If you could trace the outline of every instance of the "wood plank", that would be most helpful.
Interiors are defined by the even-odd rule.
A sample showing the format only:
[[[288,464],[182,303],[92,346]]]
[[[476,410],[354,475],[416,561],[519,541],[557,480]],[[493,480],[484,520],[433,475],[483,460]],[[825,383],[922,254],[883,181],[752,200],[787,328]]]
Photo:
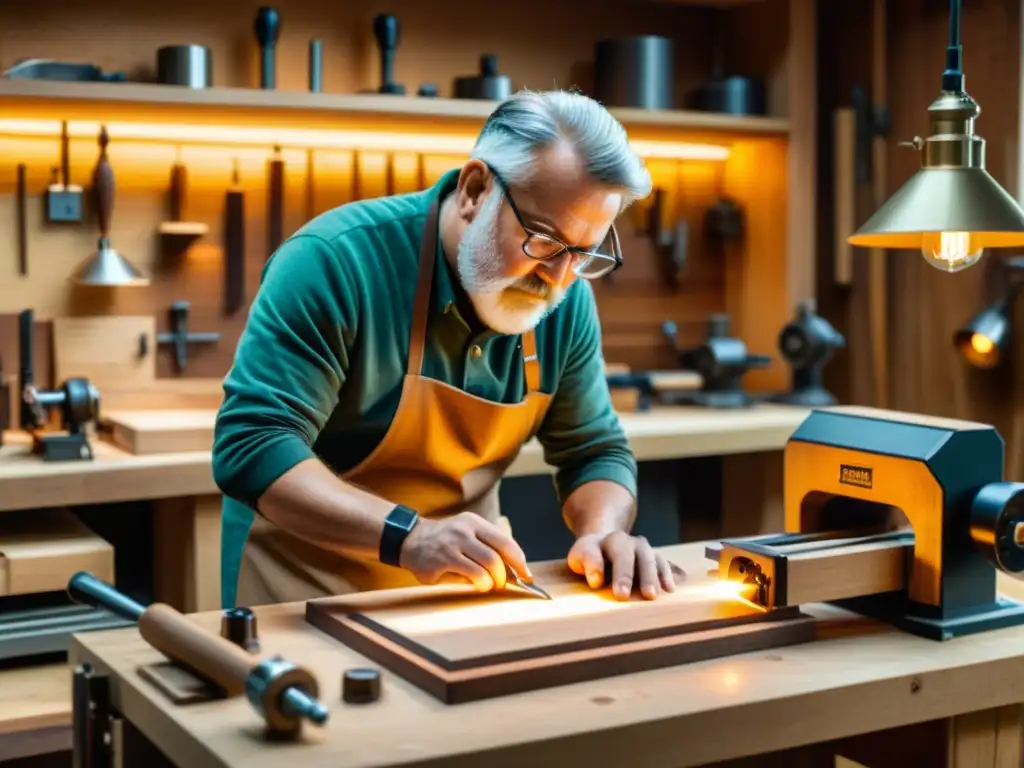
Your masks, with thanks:
[[[217,411],[209,409],[197,410],[159,410],[106,412],[101,421],[109,431],[109,438],[114,445],[134,455],[147,455],[172,452],[210,450],[212,446]]]
[[[496,595],[474,594],[471,587],[416,587],[309,601],[306,616],[312,625],[361,652],[447,703],[460,703],[809,641],[814,634],[813,621],[796,610],[766,612],[738,597],[732,584],[701,574],[679,575],[678,590],[651,602],[637,595],[628,603],[612,599],[609,587],[596,592],[569,571],[563,559],[531,566],[537,581],[554,599],[542,601],[510,589]]]
[[[0,735],[4,735],[57,726],[69,725],[71,721],[71,670],[65,663],[0,670]]]
[[[331,710],[331,720],[323,729],[309,728],[305,738],[293,744],[263,745],[255,739],[261,720],[241,697],[197,707],[176,706],[137,673],[141,667],[161,662],[162,655],[145,645],[134,628],[79,635],[72,651],[75,660],[87,660],[112,676],[124,711],[147,736],[179,765],[276,768],[287,759],[311,768],[345,765],[388,765],[412,768],[543,765],[639,765],[688,767],[751,756],[1003,706],[1024,699],[1024,667],[1019,663],[1024,626],[941,642],[913,636],[828,606],[809,606],[806,611],[818,618],[818,641],[765,652],[758,652],[452,706],[441,702],[395,674],[384,672],[382,700],[370,706],[340,703],[341,670],[368,665],[367,657],[303,624],[304,603],[256,608],[264,648],[309,666],[319,678],[322,699]],[[708,569],[702,543],[663,548],[666,555],[689,574]],[[211,632],[219,631],[220,613],[212,612],[191,618]],[[395,721],[412,724],[406,738],[395,739]],[[1000,577],[1001,588],[1013,579]]]
[[[29,594],[64,590],[70,577],[78,571],[85,570],[110,583],[114,582],[114,550],[110,544],[87,527],[70,510],[53,508],[0,516],[0,596]]]

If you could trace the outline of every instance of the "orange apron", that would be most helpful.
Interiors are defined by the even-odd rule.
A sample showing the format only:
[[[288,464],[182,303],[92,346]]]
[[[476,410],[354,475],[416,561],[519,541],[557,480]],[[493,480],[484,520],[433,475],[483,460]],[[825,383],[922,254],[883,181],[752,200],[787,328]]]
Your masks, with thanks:
[[[341,478],[391,501],[417,510],[423,517],[440,517],[470,510],[497,524],[508,525],[500,514],[498,495],[501,477],[527,441],[538,431],[552,398],[539,390],[541,378],[534,331],[527,332],[521,339],[526,388],[525,398],[515,404],[499,404],[482,399],[442,382],[423,377],[422,370],[436,260],[439,203],[436,199],[429,210],[421,243],[418,277],[414,300],[407,371],[403,379],[400,402],[389,430],[373,452]],[[256,514],[243,551],[239,570],[236,605],[247,606],[296,601],[363,590],[399,587],[418,583],[412,573],[376,562],[351,559],[297,538]]]

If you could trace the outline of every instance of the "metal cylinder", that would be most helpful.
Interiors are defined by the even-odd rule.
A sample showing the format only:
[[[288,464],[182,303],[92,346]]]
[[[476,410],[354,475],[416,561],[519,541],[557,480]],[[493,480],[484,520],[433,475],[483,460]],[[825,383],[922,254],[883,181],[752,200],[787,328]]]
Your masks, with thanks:
[[[606,106],[651,109],[672,109],[674,105],[674,48],[671,39],[655,36],[635,36],[598,41],[596,46],[595,67],[595,97]]]
[[[190,44],[160,47],[157,52],[157,79],[160,84],[179,85],[197,89],[211,87],[213,83],[212,54],[208,47]]]
[[[309,91],[319,93],[323,91],[323,44],[321,39],[313,39],[309,41],[308,67]]]

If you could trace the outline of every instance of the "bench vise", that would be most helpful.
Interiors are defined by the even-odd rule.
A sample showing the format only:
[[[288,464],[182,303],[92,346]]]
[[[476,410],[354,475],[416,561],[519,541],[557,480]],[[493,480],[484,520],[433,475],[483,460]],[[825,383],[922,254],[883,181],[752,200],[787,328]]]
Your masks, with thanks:
[[[1024,570],[1024,484],[1004,481],[1004,441],[994,427],[984,424],[867,408],[844,406],[813,410],[789,438],[784,450],[784,493],[785,533],[726,540],[706,550],[709,558],[718,560],[718,577],[738,583],[742,596],[768,609],[811,602],[831,602],[921,636],[937,640],[1024,624],[1024,605],[997,595],[997,570],[1020,578]]]

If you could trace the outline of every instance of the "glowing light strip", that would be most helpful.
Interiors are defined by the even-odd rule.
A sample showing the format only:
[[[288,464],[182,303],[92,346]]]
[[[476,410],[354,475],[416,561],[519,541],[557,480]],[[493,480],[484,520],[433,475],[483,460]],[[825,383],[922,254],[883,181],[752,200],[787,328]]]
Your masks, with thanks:
[[[230,126],[184,125],[179,124],[117,122],[105,124],[110,141],[149,141],[176,144],[221,144],[270,148],[274,146],[314,149],[333,149],[449,155],[469,155],[475,140],[475,135],[429,134],[346,130],[288,129]],[[663,141],[633,141],[632,146],[639,155],[646,158],[719,161],[729,158],[729,148],[725,146]],[[60,137],[61,123],[55,120],[0,119],[0,135],[23,136]],[[87,121],[68,121],[68,133],[72,138],[97,137],[102,123]]]

